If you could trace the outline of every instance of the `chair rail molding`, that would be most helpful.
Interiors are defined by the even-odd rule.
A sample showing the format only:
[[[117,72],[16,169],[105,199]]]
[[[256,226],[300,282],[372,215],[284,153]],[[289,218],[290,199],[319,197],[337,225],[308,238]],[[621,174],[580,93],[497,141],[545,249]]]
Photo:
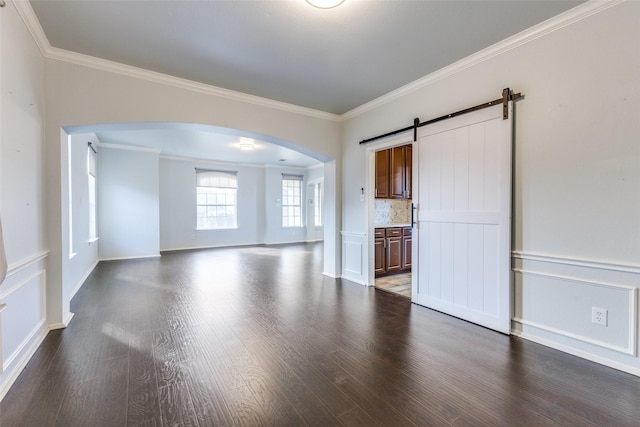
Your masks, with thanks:
[[[534,261],[582,267],[631,273],[640,274],[640,264],[636,264],[622,263],[609,260],[601,260],[549,254],[521,251],[512,251],[512,258],[516,259]]]
[[[48,257],[49,253],[48,250],[33,255],[23,259],[13,264],[9,265],[7,273],[7,278],[8,278],[25,269],[43,260]]]

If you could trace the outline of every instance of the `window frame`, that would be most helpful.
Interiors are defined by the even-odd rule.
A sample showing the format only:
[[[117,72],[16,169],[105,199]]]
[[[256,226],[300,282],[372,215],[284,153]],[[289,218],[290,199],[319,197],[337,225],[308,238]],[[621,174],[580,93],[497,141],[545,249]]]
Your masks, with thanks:
[[[195,231],[210,231],[238,229],[238,186],[237,171],[212,170],[195,168],[195,173]],[[214,180],[210,185],[201,185],[200,178]],[[225,212],[232,209],[232,215],[217,215],[218,212]],[[201,216],[200,214],[202,206],[207,209],[207,215]],[[231,220],[230,224],[222,225],[223,219]],[[203,195],[207,203],[201,203]],[[216,214],[209,216],[209,212],[216,212]],[[204,218],[205,224],[201,223],[201,218]],[[230,198],[234,203],[227,203]],[[226,182],[221,181],[215,182],[217,178]],[[219,223],[217,219],[222,219]]]
[[[281,193],[282,197],[281,202],[281,222],[282,228],[304,228],[303,213],[302,192],[304,175],[282,174],[281,189]],[[288,194],[288,189],[292,190],[292,194]],[[292,218],[294,219],[293,223],[287,219]]]
[[[318,182],[313,184],[313,188],[314,194],[313,193],[314,213],[314,227],[323,227],[323,214],[322,210],[323,206],[323,187],[322,182]]]
[[[93,147],[92,143],[88,143],[87,156],[88,196],[89,220],[89,242],[94,242],[98,240],[97,202],[97,153]]]

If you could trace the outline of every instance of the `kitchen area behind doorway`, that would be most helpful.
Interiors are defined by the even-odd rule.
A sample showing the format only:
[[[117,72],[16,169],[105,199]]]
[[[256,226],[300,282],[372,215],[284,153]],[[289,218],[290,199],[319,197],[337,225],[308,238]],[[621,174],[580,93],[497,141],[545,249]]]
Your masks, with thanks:
[[[411,261],[412,235],[411,212],[412,208],[411,193],[412,161],[412,145],[409,144],[377,151],[375,155],[375,201],[374,240],[375,264],[374,268],[375,276],[375,287],[407,297],[411,298]]]

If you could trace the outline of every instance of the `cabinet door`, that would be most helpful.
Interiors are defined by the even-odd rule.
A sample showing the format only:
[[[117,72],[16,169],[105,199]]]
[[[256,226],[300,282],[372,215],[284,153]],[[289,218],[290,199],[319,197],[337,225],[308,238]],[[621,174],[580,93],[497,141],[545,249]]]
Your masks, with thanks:
[[[412,196],[411,192],[412,182],[412,145],[405,145],[405,184],[406,198],[411,200]]]
[[[384,238],[377,238],[374,242],[374,256],[375,254],[374,269],[375,275],[382,274],[386,272],[386,254],[385,249]]]
[[[402,269],[411,269],[411,265],[412,253],[411,251],[412,247],[412,236],[404,236],[403,239],[403,244],[402,265]]]
[[[401,270],[402,266],[402,237],[392,237],[387,239],[387,250],[386,254],[387,256],[386,271],[397,271]]]
[[[389,154],[390,150],[383,150],[375,152],[375,179],[376,191],[375,198],[389,198]]]
[[[395,198],[402,199],[406,198],[405,195],[405,149],[403,145],[398,147],[394,147],[390,149],[390,175],[389,194],[389,198]]]

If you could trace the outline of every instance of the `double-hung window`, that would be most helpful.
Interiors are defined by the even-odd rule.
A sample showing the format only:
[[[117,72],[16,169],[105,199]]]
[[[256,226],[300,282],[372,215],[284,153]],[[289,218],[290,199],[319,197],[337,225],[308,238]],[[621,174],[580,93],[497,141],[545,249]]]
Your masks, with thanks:
[[[88,184],[89,224],[89,240],[94,242],[97,238],[97,204],[96,200],[97,192],[97,183],[96,179],[97,175],[97,154],[90,142],[88,148],[87,168],[88,170]]]
[[[283,174],[282,177],[282,227],[302,227],[302,223],[301,188],[303,176]]]
[[[196,169],[196,185],[197,201],[196,212],[197,220],[196,229],[201,230],[222,229],[237,228],[237,173],[233,172],[206,170]]]
[[[313,185],[314,193],[314,226],[318,227],[322,226],[322,205],[323,199],[322,184],[323,183],[319,182]]]

